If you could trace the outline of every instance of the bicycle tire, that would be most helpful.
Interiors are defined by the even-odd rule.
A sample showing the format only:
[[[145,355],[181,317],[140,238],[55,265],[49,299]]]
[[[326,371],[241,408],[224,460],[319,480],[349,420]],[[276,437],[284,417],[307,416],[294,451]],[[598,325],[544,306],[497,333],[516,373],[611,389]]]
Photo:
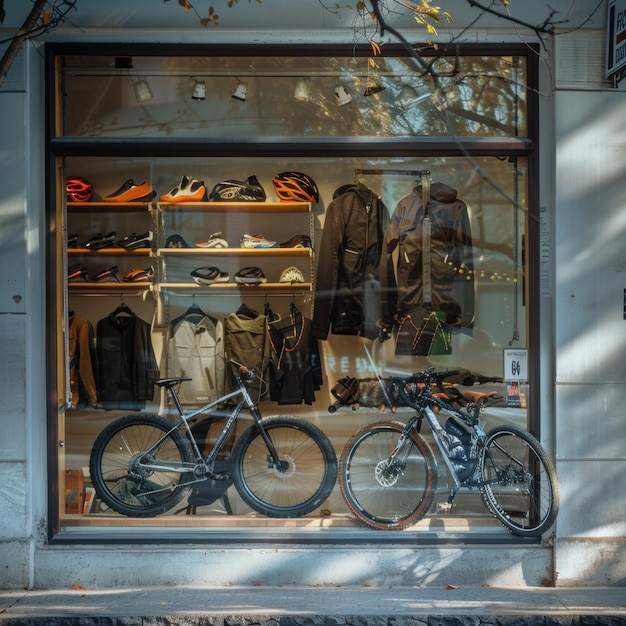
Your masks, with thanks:
[[[487,509],[511,532],[520,536],[540,536],[552,526],[558,514],[560,499],[556,470],[546,451],[534,437],[523,429],[513,426],[499,425],[488,432],[479,458],[479,475],[481,480],[488,483],[481,487],[483,501]]]
[[[283,470],[270,467],[267,446],[256,424],[246,429],[236,444],[232,456],[232,475],[234,484],[243,501],[256,511],[268,517],[282,518],[304,516],[320,506],[330,496],[337,479],[337,457],[329,439],[318,427],[309,422],[294,417],[279,416],[262,419],[262,425],[278,453],[280,461],[287,461],[287,467]]]
[[[399,422],[380,422],[366,426],[354,434],[345,445],[340,460],[341,471],[340,482],[341,493],[349,508],[359,520],[376,529],[383,530],[399,530],[417,523],[428,511],[436,491],[437,481],[437,464],[431,448],[421,435],[412,430],[397,455],[390,473],[388,460],[397,445],[405,425]]]
[[[172,423],[155,414],[136,413],[121,417],[107,426],[98,436],[92,448],[90,459],[90,474],[97,496],[114,510],[124,515],[134,517],[151,517],[165,513],[181,501],[190,490],[184,485],[194,477],[191,473],[156,470],[147,470],[136,465],[144,453],[172,428]],[[176,429],[163,441],[159,448],[151,453],[151,458],[158,462],[192,466],[193,456],[191,445],[180,430]]]

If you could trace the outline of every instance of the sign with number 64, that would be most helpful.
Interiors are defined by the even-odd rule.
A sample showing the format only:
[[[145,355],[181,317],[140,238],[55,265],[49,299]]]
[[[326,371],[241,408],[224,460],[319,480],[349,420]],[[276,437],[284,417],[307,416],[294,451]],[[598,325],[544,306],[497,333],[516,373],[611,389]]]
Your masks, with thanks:
[[[528,380],[528,350],[518,350],[504,349],[504,380],[511,381],[511,380],[524,381]]]

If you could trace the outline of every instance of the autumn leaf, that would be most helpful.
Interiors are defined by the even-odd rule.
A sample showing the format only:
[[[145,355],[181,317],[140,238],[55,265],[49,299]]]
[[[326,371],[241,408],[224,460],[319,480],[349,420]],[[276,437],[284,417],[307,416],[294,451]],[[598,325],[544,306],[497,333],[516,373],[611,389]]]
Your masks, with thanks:
[[[373,40],[369,40],[370,45],[373,53],[375,57],[376,56],[381,54],[381,48],[379,44]]]
[[[208,17],[200,20],[201,24],[206,27],[211,23],[218,25],[219,21],[219,15],[215,11],[214,7],[210,6],[208,10]]]

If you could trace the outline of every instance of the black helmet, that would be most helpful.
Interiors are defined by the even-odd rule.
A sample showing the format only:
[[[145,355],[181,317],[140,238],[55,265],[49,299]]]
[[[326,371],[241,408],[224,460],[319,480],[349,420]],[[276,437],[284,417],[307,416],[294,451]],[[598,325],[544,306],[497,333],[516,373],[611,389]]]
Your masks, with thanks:
[[[303,173],[302,172],[282,172],[272,179],[275,190],[278,197],[281,201],[304,202],[308,202],[315,203],[319,202],[319,193],[315,182],[311,177]]]
[[[352,189],[357,187],[354,183],[349,183],[344,185],[343,185],[336,189],[333,194],[333,199],[335,199],[340,196],[345,194],[352,190]]]
[[[236,202],[264,202],[266,198],[266,193],[254,174],[245,181],[229,180],[223,181],[215,185],[209,197],[209,201]]]

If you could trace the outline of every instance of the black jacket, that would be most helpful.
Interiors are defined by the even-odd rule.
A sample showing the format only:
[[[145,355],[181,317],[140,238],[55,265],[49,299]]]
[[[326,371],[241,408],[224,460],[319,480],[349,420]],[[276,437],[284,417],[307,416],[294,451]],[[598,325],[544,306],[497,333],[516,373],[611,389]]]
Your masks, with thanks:
[[[330,328],[333,334],[352,335],[360,334],[368,338],[378,337],[377,323],[386,304],[380,292],[380,266],[385,231],[389,223],[388,211],[383,203],[375,194],[362,184],[350,186],[329,205],[326,213],[321,242],[317,255],[318,260],[316,277],[313,320],[313,336],[318,339],[326,339]]]
[[[431,220],[431,279],[432,293],[431,302],[424,302],[423,265],[423,230],[424,211],[420,185],[398,203],[391,217],[391,224],[386,234],[384,254],[389,255],[398,247],[397,272],[397,296],[396,313],[399,318],[404,314],[414,312],[422,307],[446,313],[446,323],[452,327],[469,329],[473,326],[474,312],[474,281],[472,255],[472,239],[467,205],[457,198],[457,191],[442,183],[432,183],[428,213]]]
[[[113,313],[97,323],[97,357],[99,373],[98,390],[98,397],[105,409],[143,409],[147,400],[152,400],[154,395],[153,381],[158,378],[159,374],[150,336],[150,325],[133,314],[128,317],[116,317]]]

